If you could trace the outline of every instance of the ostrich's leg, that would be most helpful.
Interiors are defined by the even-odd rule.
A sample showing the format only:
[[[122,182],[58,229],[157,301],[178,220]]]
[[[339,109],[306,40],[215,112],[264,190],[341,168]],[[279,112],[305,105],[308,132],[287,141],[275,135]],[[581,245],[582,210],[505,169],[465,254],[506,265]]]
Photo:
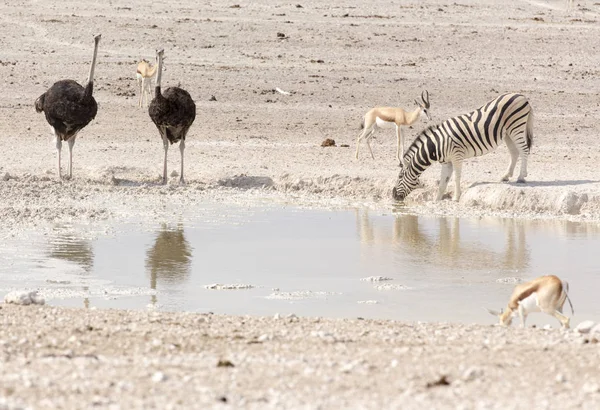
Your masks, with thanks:
[[[186,140],[182,139],[179,146],[180,151],[181,155],[181,169],[180,180],[180,184],[185,184],[184,175],[184,157],[185,141]]]
[[[55,143],[57,151],[57,159],[58,175],[59,181],[61,178],[61,154],[62,142],[61,137],[57,134],[55,130],[53,128],[53,130],[55,137]]]
[[[72,152],[75,141],[76,136],[74,134],[74,136],[67,140],[69,149],[69,164],[68,168],[69,178],[72,178],[72,162],[73,164],[72,156]]]
[[[165,184],[167,183],[167,158],[168,148],[169,142],[166,136],[162,136],[164,148],[164,157],[163,174],[163,178],[162,183]],[[165,131],[161,134],[166,134],[166,130],[163,130]]]

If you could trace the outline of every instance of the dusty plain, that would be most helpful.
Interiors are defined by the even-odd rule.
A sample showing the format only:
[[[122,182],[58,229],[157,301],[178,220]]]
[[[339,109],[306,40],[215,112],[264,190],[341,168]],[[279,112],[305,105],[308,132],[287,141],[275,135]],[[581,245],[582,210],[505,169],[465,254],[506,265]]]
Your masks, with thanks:
[[[319,203],[325,206],[368,206],[392,209],[390,193],[397,174],[395,137],[390,129],[378,133],[373,144],[375,161],[363,145],[359,161],[353,158],[362,115],[375,105],[414,106],[413,100],[428,89],[434,121],[473,110],[503,92],[521,92],[529,98],[535,112],[534,139],[527,185],[497,182],[509,161],[506,147],[464,164],[462,201],[432,202],[440,165],[432,166],[423,176],[425,188],[414,192],[405,203],[411,212],[465,216],[492,215],[600,222],[600,184],[598,126],[600,115],[600,2],[576,0],[574,10],[565,11],[566,1],[367,1],[230,2],[108,1],[11,1],[0,4],[0,74],[3,85],[0,101],[0,134],[5,147],[0,157],[0,233],[4,241],[26,228],[60,222],[92,223],[123,218],[168,218],[207,198],[228,201],[268,196],[295,203]],[[557,331],[506,329],[483,326],[313,319],[228,317],[185,313],[129,312],[2,306],[0,313],[0,408],[463,408],[598,408],[600,397],[599,351],[595,339]],[[188,137],[186,152],[186,185],[179,186],[176,173],[165,187],[159,184],[163,153],[159,136],[145,109],[137,108],[136,62],[142,57],[152,60],[156,48],[165,47],[164,86],[181,85],[196,100],[198,115]],[[33,101],[55,81],[66,77],[85,82],[91,57],[93,34],[102,33],[95,88],[99,109],[96,119],[80,133],[74,148],[74,179],[59,181],[56,177],[56,154],[45,119],[34,111]],[[169,151],[169,173],[179,170],[179,149]],[[426,123],[421,122],[404,131],[409,141]],[[320,147],[325,138],[334,138],[337,147]]]

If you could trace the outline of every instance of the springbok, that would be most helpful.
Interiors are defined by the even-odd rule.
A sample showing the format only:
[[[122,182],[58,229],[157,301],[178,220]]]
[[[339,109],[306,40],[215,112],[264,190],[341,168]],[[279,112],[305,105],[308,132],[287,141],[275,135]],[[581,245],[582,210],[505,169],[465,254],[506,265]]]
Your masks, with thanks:
[[[152,84],[152,80],[156,74],[158,65],[157,64],[151,65],[148,60],[143,59],[137,64],[136,79],[138,84],[140,95],[138,106],[143,108],[145,100],[147,106],[148,103],[149,95],[151,94]]]
[[[428,92],[424,90],[421,95],[422,102],[415,100],[417,107],[415,110],[408,112],[401,108],[393,107],[374,107],[365,114],[362,124],[363,130],[357,139],[355,156],[358,160],[360,141],[364,138],[371,154],[372,158],[374,158],[369,142],[377,128],[396,128],[397,140],[397,152],[396,157],[400,165],[403,166],[404,148],[404,139],[400,129],[401,126],[410,126],[420,119],[421,114],[425,114],[430,121],[431,119],[429,112],[430,105]]]
[[[569,329],[570,318],[562,314],[563,306],[568,299],[572,314],[574,314],[574,309],[568,294],[569,284],[565,281],[563,281],[555,275],[546,275],[516,286],[507,305],[507,310],[498,312],[490,309],[485,309],[491,314],[498,317],[502,326],[510,326],[513,317],[518,314],[521,320],[521,325],[524,329],[527,316],[529,313],[538,312],[546,313],[558,319],[565,329]]]

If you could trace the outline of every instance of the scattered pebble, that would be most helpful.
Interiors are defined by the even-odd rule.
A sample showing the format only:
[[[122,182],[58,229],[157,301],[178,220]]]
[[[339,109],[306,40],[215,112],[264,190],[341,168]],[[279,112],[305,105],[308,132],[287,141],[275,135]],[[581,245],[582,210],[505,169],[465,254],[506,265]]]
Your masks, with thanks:
[[[204,286],[205,289],[216,290],[227,290],[246,289],[251,289],[255,287],[253,285],[243,284],[210,284]]]
[[[393,278],[381,276],[371,276],[369,277],[362,278],[360,279],[361,281],[372,282],[389,281],[393,280]]]
[[[496,280],[497,283],[510,284],[515,284],[522,283],[523,281],[523,279],[516,277],[503,277],[505,278],[500,278]]]
[[[408,290],[412,289],[408,287],[400,284],[384,284],[375,286],[376,291],[377,290],[385,290],[383,291],[392,290]]]
[[[157,371],[159,372],[155,372],[152,376],[152,381],[156,383],[163,382],[167,380],[167,376],[161,371]]]
[[[38,305],[44,305],[45,301],[43,297],[39,295],[37,291],[12,291],[5,295],[4,302],[10,304],[25,305],[29,305],[33,304]]]
[[[380,303],[376,300],[362,300],[357,302],[359,304],[378,304]]]
[[[578,324],[576,328],[575,327],[575,332],[582,334],[585,334],[590,333],[591,329],[594,328],[595,323],[589,319]]]

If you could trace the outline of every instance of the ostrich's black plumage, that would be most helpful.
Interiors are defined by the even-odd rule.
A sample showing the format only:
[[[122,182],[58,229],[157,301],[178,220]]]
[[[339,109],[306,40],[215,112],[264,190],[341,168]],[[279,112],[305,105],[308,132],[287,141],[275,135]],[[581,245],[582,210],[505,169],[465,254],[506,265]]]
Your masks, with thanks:
[[[53,84],[50,89],[40,96],[35,102],[35,108],[37,112],[44,112],[47,121],[61,140],[66,141],[76,134],[93,120],[97,113],[97,104],[93,96],[93,82],[88,83],[85,88],[73,80],[62,80]]]
[[[94,51],[87,83],[85,87],[70,79],[56,82],[43,94],[35,102],[35,108],[38,113],[44,112],[47,121],[53,129],[56,144],[58,161],[58,176],[61,177],[61,155],[62,141],[67,141],[69,148],[69,177],[72,177],[72,151],[78,132],[90,123],[96,117],[98,105],[93,97],[93,80],[99,42],[102,35],[96,35],[94,39]]]
[[[157,50],[158,70],[155,91],[155,96],[148,108],[149,115],[156,126],[163,140],[164,152],[163,177],[163,184],[167,182],[167,153],[169,145],[179,141],[179,147],[181,154],[181,171],[180,182],[184,183],[184,159],[185,139],[188,131],[195,119],[196,113],[196,108],[195,103],[188,92],[178,87],[171,87],[165,90],[164,95],[161,91],[161,85],[163,58],[163,50]]]
[[[155,87],[155,97],[152,101],[148,109],[150,117],[157,127],[163,138],[165,138],[172,144],[185,139],[188,131],[195,119],[196,113],[196,105],[188,92],[178,87],[171,87],[165,90],[164,94],[161,93],[161,86]]]

